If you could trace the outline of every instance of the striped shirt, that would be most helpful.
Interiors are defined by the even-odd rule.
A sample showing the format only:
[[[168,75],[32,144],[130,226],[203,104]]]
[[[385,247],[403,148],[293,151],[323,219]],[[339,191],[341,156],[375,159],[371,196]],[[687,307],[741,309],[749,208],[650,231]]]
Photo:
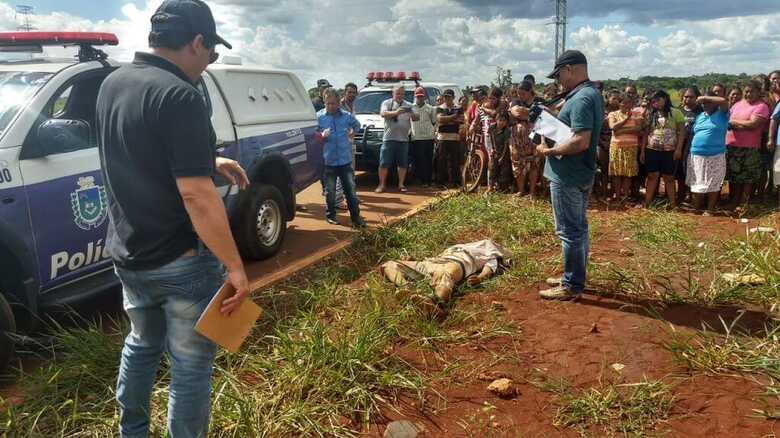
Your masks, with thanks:
[[[417,106],[416,104],[412,106],[414,113],[420,116],[418,121],[412,120],[412,140],[433,140],[435,136],[436,122],[437,124],[436,113],[436,109],[426,102],[422,107]]]

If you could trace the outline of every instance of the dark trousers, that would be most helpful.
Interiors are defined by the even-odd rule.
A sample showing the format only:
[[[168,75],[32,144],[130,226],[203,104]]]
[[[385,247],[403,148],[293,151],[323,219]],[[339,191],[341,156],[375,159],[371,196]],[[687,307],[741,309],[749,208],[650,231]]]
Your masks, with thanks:
[[[445,184],[449,182],[456,184],[460,184],[460,164],[462,156],[460,141],[439,141],[436,160],[437,164],[437,182],[441,184]]]
[[[360,217],[359,205],[356,193],[356,186],[354,178],[354,172],[351,164],[339,166],[324,166],[323,178],[325,182],[326,194],[326,217],[332,219],[336,219],[336,177],[342,181],[342,185],[350,214],[352,222],[357,222]]]
[[[414,140],[411,145],[411,149],[414,168],[414,176],[423,184],[431,184],[432,180],[433,164],[434,142],[433,140]]]

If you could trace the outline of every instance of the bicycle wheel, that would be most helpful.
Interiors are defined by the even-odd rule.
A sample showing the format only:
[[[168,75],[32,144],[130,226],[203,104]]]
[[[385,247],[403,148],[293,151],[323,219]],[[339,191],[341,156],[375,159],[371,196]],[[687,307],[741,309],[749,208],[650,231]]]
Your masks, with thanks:
[[[462,179],[463,185],[463,190],[468,193],[472,193],[474,191],[481,185],[487,164],[487,158],[483,150],[472,150],[467,159],[463,169]]]

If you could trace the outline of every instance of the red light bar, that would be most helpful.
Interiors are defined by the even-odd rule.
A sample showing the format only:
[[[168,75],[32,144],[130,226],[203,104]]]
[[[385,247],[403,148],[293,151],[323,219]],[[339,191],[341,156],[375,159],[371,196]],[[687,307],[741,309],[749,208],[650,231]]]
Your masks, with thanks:
[[[384,78],[384,73],[380,71],[381,72],[375,72],[375,79],[379,81],[383,80]]]
[[[369,72],[367,75],[367,79],[370,81],[375,79],[375,72]]]
[[[411,72],[411,73],[408,79],[417,81],[421,80],[420,73],[418,72]]]
[[[400,80],[404,80],[406,79],[406,75],[405,72],[401,71],[399,71],[398,73],[397,71],[395,78],[400,81]]]
[[[394,76],[393,72],[385,72],[384,77],[385,80],[388,81],[393,80]]]
[[[47,45],[77,45],[84,44],[96,46],[103,45],[118,45],[119,41],[116,35],[111,33],[91,32],[0,32],[0,45],[22,45],[37,44],[42,46]]]

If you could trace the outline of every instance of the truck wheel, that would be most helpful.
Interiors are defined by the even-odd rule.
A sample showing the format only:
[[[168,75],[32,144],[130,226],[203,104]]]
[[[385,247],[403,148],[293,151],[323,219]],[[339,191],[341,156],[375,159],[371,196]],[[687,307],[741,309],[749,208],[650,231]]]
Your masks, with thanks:
[[[16,328],[15,319],[10,306],[4,295],[0,294],[0,373],[4,372],[10,360],[14,350],[14,341],[11,335],[15,334]]]
[[[252,185],[242,212],[236,236],[239,249],[243,257],[258,260],[269,258],[278,251],[283,241],[286,231],[285,206],[282,194],[275,186],[264,184]]]

